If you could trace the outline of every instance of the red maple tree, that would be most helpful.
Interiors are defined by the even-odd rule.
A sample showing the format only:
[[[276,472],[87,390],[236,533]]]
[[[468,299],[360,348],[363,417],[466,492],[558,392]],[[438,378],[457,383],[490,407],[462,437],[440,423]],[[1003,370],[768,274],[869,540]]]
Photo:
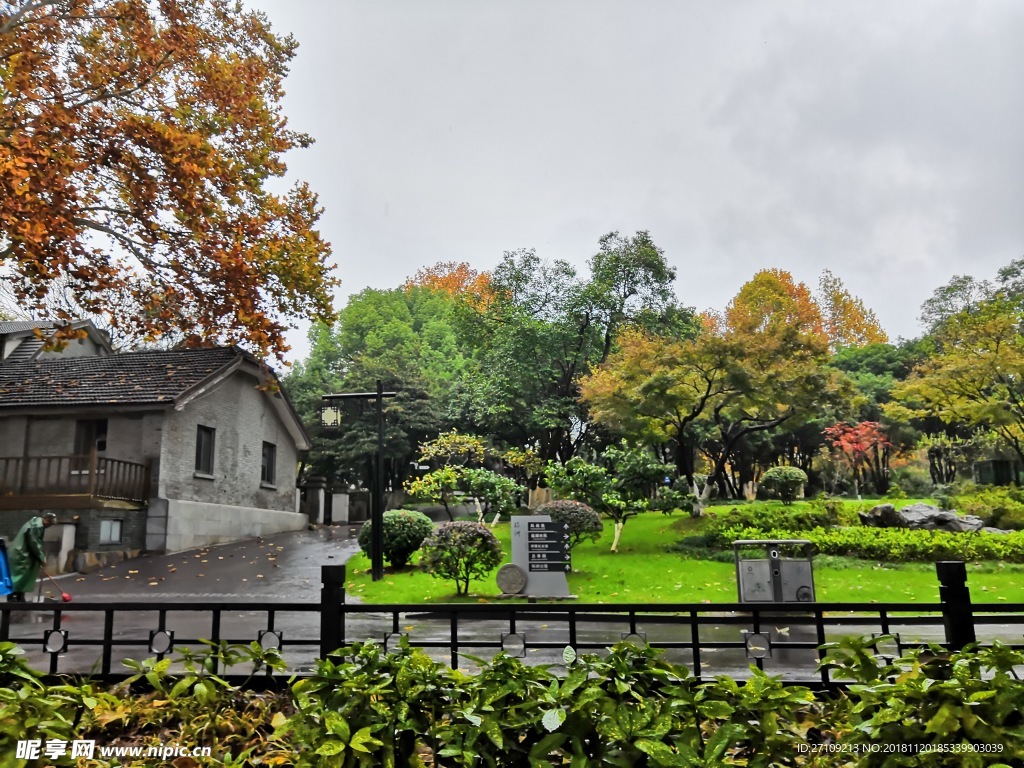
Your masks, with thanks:
[[[849,465],[854,479],[859,488],[870,487],[880,494],[886,493],[889,488],[889,456],[892,445],[880,423],[865,421],[854,425],[844,422],[825,429],[823,433],[836,455]]]

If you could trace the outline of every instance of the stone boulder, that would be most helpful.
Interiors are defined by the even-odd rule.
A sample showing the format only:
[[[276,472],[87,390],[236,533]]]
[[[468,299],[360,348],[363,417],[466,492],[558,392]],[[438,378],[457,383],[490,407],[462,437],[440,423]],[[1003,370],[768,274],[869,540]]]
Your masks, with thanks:
[[[998,529],[986,528],[983,519],[973,515],[959,515],[952,511],[939,509],[931,504],[916,503],[897,510],[892,504],[881,504],[874,507],[868,512],[859,514],[862,524],[874,527],[895,528],[905,528],[913,530],[939,530],[951,532],[975,532],[983,529],[987,532],[1005,532]]]

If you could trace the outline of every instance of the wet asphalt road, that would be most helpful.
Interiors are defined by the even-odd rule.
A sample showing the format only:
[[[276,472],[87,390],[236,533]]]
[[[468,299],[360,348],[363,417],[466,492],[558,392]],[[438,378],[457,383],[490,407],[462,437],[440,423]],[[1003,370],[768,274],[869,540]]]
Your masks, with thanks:
[[[72,574],[56,579],[61,589],[70,593],[73,601],[92,602],[165,600],[252,601],[318,601],[320,592],[320,569],[322,565],[342,564],[359,549],[355,536],[359,528],[339,526],[309,531],[298,531],[166,555],[146,556],[107,567],[90,574]],[[52,585],[44,581],[43,594],[59,597]]]

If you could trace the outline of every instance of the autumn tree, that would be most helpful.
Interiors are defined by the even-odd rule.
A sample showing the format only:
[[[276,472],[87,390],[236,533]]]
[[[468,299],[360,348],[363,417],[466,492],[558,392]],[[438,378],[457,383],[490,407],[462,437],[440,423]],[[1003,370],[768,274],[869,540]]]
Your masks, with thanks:
[[[449,261],[422,268],[406,281],[405,287],[408,291],[417,285],[442,292],[454,298],[461,298],[476,310],[484,309],[494,299],[494,292],[491,283],[491,276],[489,272],[480,272],[471,268],[468,263]]]
[[[702,441],[702,448],[713,468],[702,498],[707,499],[714,481],[721,495],[728,495],[727,465],[734,462],[739,488],[755,482],[755,464],[749,452],[737,452],[759,433],[771,431],[784,424],[797,425],[817,416],[844,395],[840,378],[823,366],[828,344],[820,313],[805,285],[795,283],[789,273],[781,270],[762,270],[743,286],[725,310],[723,323],[707,323],[705,329],[707,356],[721,361],[726,370],[722,394],[706,407],[700,421],[713,433]]]
[[[889,461],[892,445],[881,425],[875,422],[861,422],[857,424],[839,423],[823,431],[834,452],[849,466],[859,493],[867,486],[872,487],[877,494],[885,494],[889,488]]]
[[[935,333],[936,353],[916,367],[912,375],[893,389],[894,402],[885,408],[889,417],[899,419],[933,416],[950,425],[961,425],[994,432],[1024,462],[1024,315],[1017,299],[997,293],[995,297],[981,301],[967,310],[958,312],[942,320]]]
[[[650,444],[671,443],[677,475],[686,477],[688,486],[695,488],[697,436],[693,426],[708,405],[722,396],[729,384],[727,380],[727,361],[712,352],[704,339],[668,338],[632,327],[620,334],[617,347],[606,362],[580,381],[581,397],[590,409],[591,418],[613,431]]]
[[[56,323],[73,320],[68,311],[44,301],[55,281],[64,280],[76,306],[91,314],[105,311],[112,295],[128,296],[139,311],[114,314],[111,324],[138,338],[154,338],[178,329],[185,343],[238,342],[262,354],[280,354],[287,348],[282,336],[290,317],[330,318],[333,284],[327,261],[330,250],[314,227],[321,213],[316,195],[301,182],[283,195],[269,191],[269,182],[285,174],[284,153],[311,144],[310,137],[289,129],[281,112],[282,83],[297,46],[292,38],[275,35],[263,15],[226,0],[13,0],[0,4],[0,271],[6,272],[20,306]]]
[[[861,299],[851,295],[839,278],[835,276],[828,270],[824,270],[819,279],[819,289],[815,299],[822,317],[824,329],[831,351],[846,347],[857,347],[888,342],[887,336],[879,324],[874,312],[866,307]]]

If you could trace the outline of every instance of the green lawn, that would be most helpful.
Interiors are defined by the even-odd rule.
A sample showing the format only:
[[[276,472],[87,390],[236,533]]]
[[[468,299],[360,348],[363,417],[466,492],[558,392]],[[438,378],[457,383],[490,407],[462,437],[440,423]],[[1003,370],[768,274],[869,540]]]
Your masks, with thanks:
[[[611,526],[606,524],[604,537],[597,543],[586,542],[573,549],[573,572],[569,577],[570,590],[581,602],[606,603],[639,602],[736,602],[737,594],[733,563],[685,558],[670,548],[682,536],[699,532],[703,522],[686,517],[647,513],[630,519],[625,527],[617,555],[609,552],[612,536]],[[851,559],[819,556],[815,561],[815,583],[818,601],[893,602],[938,602],[938,588],[934,564],[921,563],[892,565]],[[412,566],[402,571],[386,570],[384,581],[373,583],[369,577],[369,560],[360,553],[348,562],[348,593],[364,602],[381,603],[454,602],[454,584],[434,578]],[[968,564],[969,584],[974,602],[1024,602],[1024,565]],[[471,581],[469,597],[461,600],[473,602],[489,601],[500,595],[492,573],[486,579]],[[501,522],[493,531],[510,554],[510,526]]]

